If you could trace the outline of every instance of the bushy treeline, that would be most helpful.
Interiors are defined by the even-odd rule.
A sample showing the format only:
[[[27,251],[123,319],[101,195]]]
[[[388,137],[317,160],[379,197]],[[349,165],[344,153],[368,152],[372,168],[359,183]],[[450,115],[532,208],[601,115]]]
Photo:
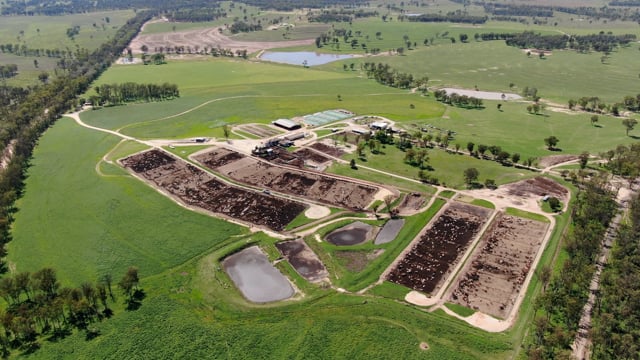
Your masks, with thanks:
[[[640,196],[636,195],[631,202],[627,224],[621,226],[607,266],[603,271],[600,286],[600,299],[594,310],[592,334],[593,359],[637,359],[640,354],[640,213]]]
[[[13,275],[5,275],[0,281],[0,296],[8,303],[6,309],[0,311],[0,347],[3,357],[7,357],[13,349],[22,349],[32,351],[38,348],[38,337],[48,336],[52,339],[62,338],[70,334],[73,329],[87,331],[87,339],[100,335],[97,331],[90,329],[90,324],[112,316],[113,312],[109,304],[117,300],[112,288],[112,277],[106,274],[98,283],[85,282],[76,288],[61,287],[53,268],[44,268],[34,273],[24,272]],[[117,285],[127,297],[128,309],[138,308],[144,293],[138,288],[139,280],[137,267],[130,267]]]
[[[242,32],[246,32],[261,31],[262,29],[262,25],[260,24],[250,24],[243,21],[235,21],[230,27],[229,25],[229,29],[232,34],[236,34]]]
[[[617,0],[615,1],[611,1],[609,2],[609,6],[621,6],[636,7],[640,7],[640,1],[638,0]]]
[[[55,48],[53,49],[47,49],[39,48],[41,49],[30,48],[25,44],[9,44],[0,44],[0,52],[7,53],[19,56],[42,57],[52,57],[56,58],[69,57],[69,58],[74,57],[74,53],[72,50]]]
[[[163,11],[169,14],[175,11],[188,11],[193,8],[196,14],[198,9],[214,9],[224,0],[156,0],[152,2],[145,0],[110,0],[94,1],[76,0],[60,1],[38,0],[6,0],[1,9],[3,15],[57,15],[92,12],[104,10],[129,9],[150,9]],[[273,9],[285,11],[307,8],[323,8],[335,5],[345,5],[344,0],[244,0],[243,3],[265,9]],[[347,4],[353,6],[368,3],[364,0],[352,0]]]
[[[18,66],[15,64],[7,64],[5,65],[0,65],[0,78],[6,79],[14,76],[17,75],[18,71]]]
[[[548,50],[559,49],[573,49],[581,52],[594,51],[607,53],[612,51],[615,47],[627,45],[636,39],[636,35],[632,34],[614,35],[610,33],[601,32],[597,34],[583,35],[544,35],[530,31],[525,31],[521,33],[509,34],[500,34],[490,33],[485,35],[488,40],[493,40],[503,38],[507,45],[522,48],[532,48]]]
[[[435,97],[438,101],[455,106],[467,108],[483,108],[483,103],[482,99],[477,98],[465,95],[460,95],[456,93],[447,94],[446,90],[437,90],[433,92]]]
[[[487,20],[487,16],[477,16],[456,12],[451,12],[444,15],[442,14],[423,14],[416,16],[409,16],[403,15],[399,16],[399,20],[406,20],[412,22],[450,22],[459,23],[480,24],[484,24]]]
[[[544,291],[535,302],[536,312],[527,353],[530,359],[547,359],[570,358],[572,345],[577,331],[583,308],[588,298],[590,283],[595,269],[594,266],[600,251],[600,246],[606,230],[617,209],[613,194],[608,189],[606,176],[596,176],[580,186],[584,188],[578,193],[572,215],[572,227],[563,238],[564,249],[567,253],[566,259],[546,286],[551,273],[550,269],[541,269],[538,274],[544,284]]]
[[[92,102],[97,102],[97,105],[119,105],[124,103],[140,101],[152,102],[155,101],[162,101],[179,97],[178,85],[166,83],[160,84],[141,84],[130,82],[118,84],[103,84],[95,87],[95,89],[98,95],[94,98],[92,98]]]
[[[603,113],[609,113],[615,116],[620,116],[623,111],[640,112],[640,94],[635,96],[627,95],[621,101],[609,104],[606,103],[596,96],[586,96],[582,97],[577,100],[571,98],[568,102],[569,109],[574,110],[577,106],[581,110],[590,112]]]
[[[621,176],[632,180],[640,176],[640,143],[636,143],[628,146],[620,145],[613,150],[609,150],[600,156],[607,160],[605,167],[610,170],[613,174]]]
[[[228,14],[218,7],[211,7],[207,8],[200,8],[180,9],[168,12],[165,16],[171,21],[178,22],[203,22],[212,21],[226,16]],[[220,4],[212,4],[218,6]]]
[[[321,22],[325,23],[332,22],[351,22],[353,19],[371,17],[376,17],[380,14],[376,11],[366,11],[362,9],[354,10],[356,9],[333,9],[329,10],[323,10],[318,13],[314,12],[310,12],[307,17],[310,22]]]
[[[399,72],[391,68],[390,65],[382,63],[366,62],[361,65],[363,69],[366,73],[368,78],[372,78],[381,84],[396,88],[407,89],[413,87],[425,87],[428,81],[428,77],[424,77],[416,79],[412,74]]]
[[[553,11],[551,7],[543,6],[530,5],[510,4],[504,4],[484,3],[484,11],[493,15],[502,16],[518,16],[541,17],[553,17]]]
[[[45,84],[30,89],[27,94],[14,91],[4,93],[17,96],[14,103],[12,98],[0,110],[3,117],[0,129],[0,145],[3,149],[11,143],[13,147],[13,155],[5,168],[0,174],[0,257],[7,255],[5,246],[11,239],[10,228],[15,210],[15,201],[22,192],[25,171],[29,165],[32,152],[41,134],[65,112],[77,105],[77,96],[86,91],[89,86],[123,51],[131,40],[137,35],[142,24],[152,17],[153,13],[139,11],[136,16],[119,29],[112,39],[91,53],[69,61],[64,70],[54,79]]]

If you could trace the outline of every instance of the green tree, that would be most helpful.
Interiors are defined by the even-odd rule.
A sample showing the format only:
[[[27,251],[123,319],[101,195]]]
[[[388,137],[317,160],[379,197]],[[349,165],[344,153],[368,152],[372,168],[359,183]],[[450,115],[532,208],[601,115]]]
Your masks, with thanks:
[[[479,174],[478,170],[475,168],[467,168],[463,173],[464,178],[467,185],[470,186],[476,182],[478,178]]]
[[[550,137],[544,139],[544,141],[546,145],[549,150],[553,150],[557,144],[558,144],[559,140],[558,138],[554,136],[550,136]]]
[[[591,125],[594,126],[594,124],[598,122],[599,118],[598,115],[592,115],[590,119]]]
[[[130,266],[127,271],[123,277],[118,284],[122,290],[124,294],[128,297],[130,302],[133,301],[134,290],[136,290],[138,286],[139,280],[138,270],[137,267]]]
[[[224,138],[228,141],[230,133],[230,130],[228,125],[226,124],[225,123],[222,127]]]
[[[351,159],[350,162],[350,167],[353,169],[357,169],[356,163],[355,159]]]
[[[519,161],[521,157],[519,153],[514,153],[511,157],[512,162],[515,164],[517,164]]]
[[[629,131],[632,131],[637,124],[639,122],[635,119],[631,118],[627,118],[622,121],[622,123],[626,129],[626,135],[628,136]]]
[[[473,155],[473,152],[475,145],[473,142],[468,142],[466,147],[470,155]]]
[[[585,169],[588,163],[588,161],[590,154],[587,152],[582,152],[579,158],[580,162],[579,161],[581,170],[582,169]]]

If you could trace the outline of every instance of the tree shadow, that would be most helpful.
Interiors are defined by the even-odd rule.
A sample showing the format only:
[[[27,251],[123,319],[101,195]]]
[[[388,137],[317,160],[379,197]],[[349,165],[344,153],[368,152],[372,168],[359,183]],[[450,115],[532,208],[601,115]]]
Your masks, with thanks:
[[[68,328],[61,328],[59,329],[55,329],[52,334],[47,340],[49,342],[57,342],[64,339],[72,333],[70,329]]]
[[[97,329],[87,329],[86,332],[85,337],[85,341],[89,341],[94,339],[101,335],[100,331]]]
[[[141,307],[143,298],[146,298],[146,294],[143,289],[136,289],[127,304],[126,310],[129,311],[133,311],[137,310]]]
[[[631,138],[636,140],[640,139],[640,136],[634,135],[629,135],[630,138],[631,136]]]
[[[562,148],[554,147],[552,148],[547,149],[554,152],[562,152]]]

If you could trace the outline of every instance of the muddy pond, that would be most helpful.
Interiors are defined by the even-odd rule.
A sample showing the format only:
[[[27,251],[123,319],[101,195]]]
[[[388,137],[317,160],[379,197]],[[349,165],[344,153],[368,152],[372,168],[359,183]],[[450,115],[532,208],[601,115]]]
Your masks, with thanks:
[[[341,246],[358,245],[368,240],[373,237],[374,226],[357,221],[333,231],[326,236],[325,240],[335,245]]]
[[[222,263],[224,269],[241,292],[245,298],[252,302],[259,303],[263,303],[283,300],[291,297],[295,292],[291,284],[285,276],[269,262],[268,257],[256,246],[254,246],[227,257]]]

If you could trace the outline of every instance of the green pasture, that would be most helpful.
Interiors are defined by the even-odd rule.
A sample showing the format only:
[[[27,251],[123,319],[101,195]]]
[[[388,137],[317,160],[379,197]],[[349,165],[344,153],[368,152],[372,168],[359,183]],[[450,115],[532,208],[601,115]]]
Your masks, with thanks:
[[[116,33],[117,29],[121,27],[126,21],[134,16],[133,10],[119,10],[78,14],[74,14],[59,16],[2,16],[0,23],[0,43],[25,45],[32,49],[68,49],[75,50],[77,46],[91,50],[95,49]],[[79,34],[75,36],[75,40],[71,40],[66,33],[67,29],[74,26],[80,26]],[[108,17],[109,22],[105,21]]]
[[[9,245],[8,261],[15,265],[16,271],[34,271],[45,266],[55,267],[64,283],[79,283],[107,273],[120,274],[130,265],[138,266],[144,276],[155,274],[182,263],[206,251],[212,246],[244,231],[240,226],[184,209],[122,169],[113,165],[101,166],[101,170],[108,169],[108,176],[99,176],[95,169],[101,158],[118,144],[119,138],[79,127],[71,119],[63,118],[42,137],[29,170],[24,197],[17,202],[19,213],[13,226],[13,239]],[[139,147],[125,144],[113,153],[114,156],[139,151]]]
[[[429,175],[437,178],[441,184],[454,188],[465,188],[463,172],[468,168],[475,167],[479,172],[479,182],[483,184],[485,179],[493,179],[498,184],[508,183],[535,176],[535,172],[510,166],[504,166],[494,161],[482,160],[466,155],[449,153],[440,149],[428,149],[429,163],[433,170],[423,170]],[[346,160],[355,159],[360,165],[387,172],[410,179],[418,180],[419,168],[404,163],[405,152],[401,151],[394,145],[385,145],[379,154],[367,153],[366,163],[359,159],[356,154],[349,154],[342,156]],[[358,177],[359,170],[344,171],[336,170],[344,166],[334,164],[329,168],[329,172],[335,172],[349,176]],[[392,184],[396,179],[392,177],[387,176],[388,180],[383,183]],[[376,181],[374,179],[368,179],[364,180]]]
[[[113,129],[118,129],[125,134],[143,138],[179,138],[197,136],[222,137],[221,126],[225,124],[256,123],[267,123],[279,118],[287,118],[309,114],[328,109],[344,108],[359,114],[376,114],[399,120],[424,121],[440,116],[444,110],[444,106],[433,101],[426,101],[417,94],[382,86],[371,80],[358,77],[357,72],[334,72],[291,66],[245,61],[211,59],[205,61],[183,62],[171,62],[161,67],[137,65],[115,66],[108,70],[98,83],[115,83],[127,81],[146,82],[157,82],[158,71],[162,72],[164,81],[178,84],[181,94],[180,98],[164,102],[135,104],[100,109],[83,113],[82,119],[93,125]],[[86,96],[92,95],[91,89]]]
[[[7,53],[0,53],[0,65],[15,64],[18,66],[18,74],[15,76],[5,80],[8,85],[17,86],[23,86],[23,87],[40,83],[38,77],[40,73],[45,72],[49,73],[49,79],[55,78],[54,70],[59,59],[44,57],[33,57],[19,56]],[[35,65],[34,60],[37,60],[37,68]]]
[[[506,152],[522,154],[520,162],[529,157],[539,157],[557,154],[579,154],[585,151],[595,154],[608,150],[618,144],[628,144],[638,140],[630,136],[640,136],[640,130],[635,129],[626,136],[622,119],[608,116],[600,116],[597,126],[591,125],[591,114],[576,112],[570,114],[548,110],[539,115],[529,114],[526,109],[527,103],[502,102],[502,111],[497,110],[497,101],[485,101],[486,108],[482,110],[470,110],[452,107],[448,109],[444,116],[436,120],[431,120],[427,123],[443,129],[456,131],[455,139],[451,141],[449,147],[458,142],[464,150],[469,143],[501,146]],[[562,151],[549,151],[543,140],[552,135],[560,140],[557,146]],[[434,138],[438,133],[431,129]]]
[[[565,105],[570,98],[577,99],[584,96],[597,96],[608,103],[619,102],[627,95],[637,94],[637,85],[640,69],[631,65],[637,62],[638,45],[634,44],[613,52],[605,63],[601,62],[602,53],[581,54],[573,51],[556,51],[542,59],[535,56],[528,57],[523,50],[505,45],[503,41],[477,42],[473,40],[468,43],[444,44],[437,46],[423,47],[409,52],[404,56],[393,56],[375,60],[375,62],[385,62],[400,71],[429,76],[431,86],[442,86],[459,87],[473,89],[476,85],[480,90],[519,93],[525,87],[536,87],[540,96]],[[514,88],[508,87],[513,83]]]

